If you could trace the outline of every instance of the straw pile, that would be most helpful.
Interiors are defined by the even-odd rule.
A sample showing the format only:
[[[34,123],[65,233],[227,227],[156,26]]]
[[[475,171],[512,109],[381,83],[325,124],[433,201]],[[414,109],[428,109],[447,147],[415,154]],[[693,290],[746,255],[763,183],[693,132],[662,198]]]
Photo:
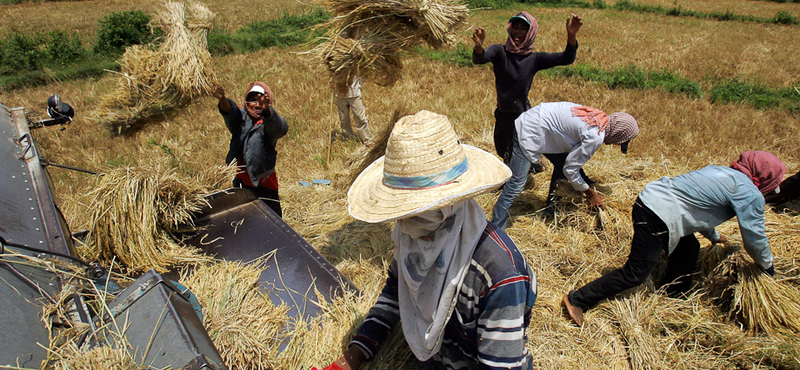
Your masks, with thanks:
[[[144,271],[153,268],[164,273],[170,266],[205,260],[210,258],[199,253],[193,248],[178,244],[171,235],[182,225],[192,223],[192,213],[200,210],[205,201],[203,196],[232,177],[232,167],[211,167],[210,172],[216,172],[217,181],[203,184],[195,179],[181,178],[172,167],[157,162],[139,167],[127,167],[114,169],[100,178],[94,190],[89,193],[91,200],[88,207],[91,211],[87,253],[89,258],[104,261],[107,266],[112,259],[131,272]],[[210,175],[204,175],[207,182]]]
[[[310,52],[313,58],[319,61],[330,70],[332,82],[340,92],[346,89],[355,76],[382,86],[392,86],[402,75],[401,53],[423,44],[437,49],[453,44],[456,39],[456,33],[465,24],[468,14],[467,6],[457,0],[322,0],[322,5],[335,16],[323,25],[329,29],[328,38]]]
[[[248,264],[238,262],[224,262],[205,264],[195,268],[190,274],[184,273],[180,283],[189,288],[197,297],[203,308],[203,323],[227,366],[231,369],[251,369],[276,368],[275,358],[280,345],[286,335],[286,327],[288,307],[283,305],[274,305],[266,295],[260,292],[258,286],[259,278],[266,266],[263,259],[259,262]]]
[[[287,317],[288,307],[274,304],[268,297],[259,291],[258,280],[270,255],[259,261],[247,264],[239,262],[223,262],[203,264],[184,272],[180,282],[195,294],[203,309],[203,323],[211,338],[229,369],[305,369],[315,366],[322,368],[337,358],[343,349],[344,345],[375,300],[381,287],[365,284],[360,287],[369,287],[370,291],[360,297],[348,293],[331,303],[318,302],[324,313],[308,322],[301,318],[291,319]],[[360,283],[382,273],[380,268],[369,268],[367,264],[351,265],[347,264],[339,268]],[[285,347],[281,354],[277,353],[282,343]]]
[[[778,280],[765,274],[737,247],[732,248],[714,245],[705,249],[701,256],[701,264],[705,271],[710,271],[705,282],[709,295],[715,303],[728,313],[729,318],[740,322],[748,328],[751,333],[760,331],[772,335],[783,333],[800,333],[800,291],[797,287]],[[716,260],[720,261],[712,270]]]
[[[152,116],[186,104],[196,97],[208,95],[216,84],[216,76],[213,70],[210,55],[207,49],[207,34],[212,25],[214,14],[201,4],[192,2],[187,3],[167,1],[152,22],[154,26],[161,28],[165,33],[160,45],[156,49],[152,46],[134,46],[127,49],[120,61],[120,78],[116,89],[104,97],[94,117],[101,123],[107,125],[115,132],[122,133],[143,120]]]
[[[114,348],[105,346],[100,346],[92,348],[79,348],[73,343],[71,343],[58,354],[58,358],[53,365],[56,370],[98,370],[102,369],[113,370],[143,370],[152,369],[152,367],[136,364],[133,356],[128,348],[124,346],[118,346]]]

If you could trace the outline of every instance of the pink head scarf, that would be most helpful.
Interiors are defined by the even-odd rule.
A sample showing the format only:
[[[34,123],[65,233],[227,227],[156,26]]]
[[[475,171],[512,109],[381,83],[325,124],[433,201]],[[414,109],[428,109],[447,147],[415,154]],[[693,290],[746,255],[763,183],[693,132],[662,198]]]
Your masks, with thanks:
[[[522,17],[528,20],[530,26],[526,35],[520,45],[516,45],[511,38],[510,31],[513,23],[509,20],[506,26],[506,29],[509,34],[505,44],[505,49],[509,52],[521,55],[527,55],[531,53],[538,30],[538,22],[534,17],[525,11],[523,11],[514,16],[517,17]]]
[[[735,169],[750,177],[758,189],[763,193],[767,193],[776,189],[781,182],[786,171],[786,167],[779,158],[770,152],[762,151],[749,151],[741,153],[740,158],[736,161],[732,163],[731,168]]]
[[[254,86],[259,86],[263,89],[265,94],[270,98],[270,102],[269,107],[272,107],[274,100],[274,96],[269,86],[264,83],[259,81],[256,81],[249,84],[246,91],[243,101],[243,106],[247,112],[251,117],[256,117],[258,116],[247,103],[247,96]]]

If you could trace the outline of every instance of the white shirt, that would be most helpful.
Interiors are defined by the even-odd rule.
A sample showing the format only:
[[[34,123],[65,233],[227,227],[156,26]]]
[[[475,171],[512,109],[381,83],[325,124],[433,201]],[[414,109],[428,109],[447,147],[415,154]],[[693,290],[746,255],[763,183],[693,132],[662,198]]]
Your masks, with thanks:
[[[570,102],[541,103],[521,114],[515,121],[516,131],[519,144],[526,158],[534,163],[538,163],[542,154],[554,154],[569,153],[564,164],[563,173],[570,182],[575,190],[582,192],[590,188],[578,173],[582,167],[593,155],[603,143],[605,132],[599,132],[598,126],[591,126],[584,122],[581,118],[572,116],[571,108],[580,105]]]
[[[348,90],[347,94],[345,98],[353,98],[360,97],[361,95],[361,91],[360,89],[361,85],[361,81],[359,77],[355,76]]]

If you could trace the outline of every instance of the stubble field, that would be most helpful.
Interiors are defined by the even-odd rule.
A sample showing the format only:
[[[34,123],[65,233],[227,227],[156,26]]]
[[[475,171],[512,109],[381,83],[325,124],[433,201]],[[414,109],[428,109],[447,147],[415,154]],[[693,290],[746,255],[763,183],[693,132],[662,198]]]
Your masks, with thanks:
[[[577,328],[563,316],[559,303],[565,293],[624,263],[631,238],[630,207],[643,185],[662,176],[675,176],[710,164],[729,165],[744,150],[767,150],[779,155],[793,175],[800,169],[800,112],[775,109],[758,109],[742,104],[723,104],[659,90],[615,89],[576,77],[537,75],[530,93],[531,103],[562,100],[593,106],[609,112],[625,111],[637,118],[642,129],[626,157],[613,147],[603,147],[584,168],[590,176],[615,188],[605,197],[611,222],[602,230],[595,229],[595,216],[578,195],[562,206],[555,223],[541,218],[534,212],[543,206],[551,165],[512,208],[512,224],[508,230],[538,275],[539,295],[527,335],[536,368],[558,369],[699,368],[755,369],[800,368],[800,333],[773,335],[749,331],[711,302],[700,275],[690,299],[670,299],[641,287],[589,310],[585,327]],[[277,169],[285,220],[366,293],[348,304],[348,312],[336,318],[341,337],[310,335],[299,339],[301,359],[281,362],[291,369],[319,366],[335,359],[378,295],[393,251],[389,224],[371,225],[355,221],[346,213],[346,178],[367,151],[355,141],[329,140],[338,123],[325,69],[301,54],[310,47],[266,48],[251,54],[235,54],[212,59],[221,84],[235,101],[240,101],[249,81],[264,80],[275,94],[275,108],[290,124],[289,134],[279,141]],[[774,88],[798,87],[800,80],[800,26],[718,21],[612,10],[534,7],[517,3],[509,9],[474,11],[459,42],[471,46],[469,35],[473,26],[485,27],[489,43],[503,43],[507,18],[525,8],[540,21],[535,51],[561,51],[566,43],[564,22],[571,11],[581,15],[585,23],[578,36],[577,62],[606,69],[633,65],[650,70],[668,69],[708,87],[720,79],[756,81]],[[58,93],[75,108],[77,119],[64,130],[45,128],[33,132],[47,160],[100,171],[163,160],[187,176],[223,162],[230,138],[212,98],[197,99],[189,106],[159,118],[127,135],[115,136],[89,119],[100,98],[114,86],[110,76],[0,92],[0,103],[41,111],[49,94]],[[395,109],[402,108],[411,113],[424,109],[447,115],[464,142],[493,153],[494,79],[490,67],[460,67],[412,54],[404,58],[404,78],[391,88],[365,83],[362,95],[374,133],[384,127]],[[139,9],[149,13],[158,8],[154,2],[99,0],[91,1],[32,3],[1,6],[0,33],[75,28],[90,38],[97,20],[111,11]],[[795,212],[770,209],[765,214],[779,280],[800,288],[800,253],[797,248],[800,219]],[[310,11],[313,5],[290,1],[257,2],[208,0],[206,5],[217,14],[215,27],[232,31],[251,22]],[[87,227],[86,195],[94,181],[89,175],[51,168],[59,201],[73,231]],[[780,9],[800,17],[800,4],[759,1],[647,1],[642,3],[705,11],[717,11],[771,17]],[[369,366],[373,369],[415,368],[415,361],[400,340]],[[742,245],[736,220],[723,224],[720,229],[736,245]],[[497,194],[485,194],[477,199],[489,216]],[[330,178],[332,186],[302,187],[297,181]]]

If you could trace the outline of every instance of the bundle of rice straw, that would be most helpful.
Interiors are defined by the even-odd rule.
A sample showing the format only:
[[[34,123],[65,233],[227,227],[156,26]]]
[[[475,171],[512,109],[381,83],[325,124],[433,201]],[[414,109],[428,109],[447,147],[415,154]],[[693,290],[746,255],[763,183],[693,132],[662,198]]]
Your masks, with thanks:
[[[57,353],[57,358],[52,366],[57,370],[143,370],[152,369],[152,367],[136,364],[128,346],[117,346],[111,347],[105,346],[101,346],[90,348],[79,348],[73,341]]]
[[[740,248],[713,245],[701,251],[700,264],[707,274],[705,285],[709,295],[713,301],[729,313],[729,317],[742,323],[752,332],[761,331],[771,335],[782,333],[800,333],[800,289],[790,284],[775,279],[767,275],[748,258]]]
[[[329,69],[334,84],[339,90],[346,89],[355,75],[382,86],[390,86],[400,79],[402,69],[401,52],[411,50],[414,46],[425,44],[436,49],[453,44],[456,39],[456,32],[463,27],[468,16],[468,10],[465,4],[457,0],[322,0],[322,5],[335,16],[323,25],[329,29],[327,40],[310,51],[311,55]]]
[[[231,369],[251,369],[278,368],[275,359],[280,345],[286,336],[288,307],[284,305],[276,305],[264,294],[260,292],[258,287],[259,279],[265,267],[267,257],[257,262],[248,264],[224,261],[217,263],[204,264],[184,273],[180,283],[189,288],[197,297],[203,308],[203,323],[210,337],[220,353],[226,365]]]
[[[107,125],[118,133],[122,133],[143,119],[186,104],[194,98],[209,94],[217,83],[207,46],[207,34],[212,25],[214,14],[201,4],[192,2],[187,3],[166,1],[163,5],[161,12],[153,19],[152,24],[162,29],[164,34],[161,44],[155,49],[151,46],[133,46],[127,49],[120,61],[120,79],[116,89],[104,97],[94,117],[100,122]]]
[[[631,369],[660,369],[665,367],[662,359],[665,351],[653,334],[651,323],[656,312],[664,302],[660,300],[658,295],[652,295],[644,290],[641,290],[634,295],[628,298],[611,299],[608,305],[602,306],[603,314],[617,324],[621,335],[626,343]]]
[[[131,271],[145,271],[153,267],[160,272],[166,271],[170,266],[209,259],[192,248],[178,244],[171,236],[181,225],[191,224],[193,212],[198,212],[205,203],[203,196],[232,177],[232,167],[213,167],[209,170],[217,171],[219,180],[211,184],[201,184],[194,180],[179,177],[174,168],[160,162],[138,167],[127,167],[115,169],[100,177],[96,188],[89,193],[91,200],[89,206],[91,211],[88,241],[88,257],[108,262],[116,259],[121,266]]]

